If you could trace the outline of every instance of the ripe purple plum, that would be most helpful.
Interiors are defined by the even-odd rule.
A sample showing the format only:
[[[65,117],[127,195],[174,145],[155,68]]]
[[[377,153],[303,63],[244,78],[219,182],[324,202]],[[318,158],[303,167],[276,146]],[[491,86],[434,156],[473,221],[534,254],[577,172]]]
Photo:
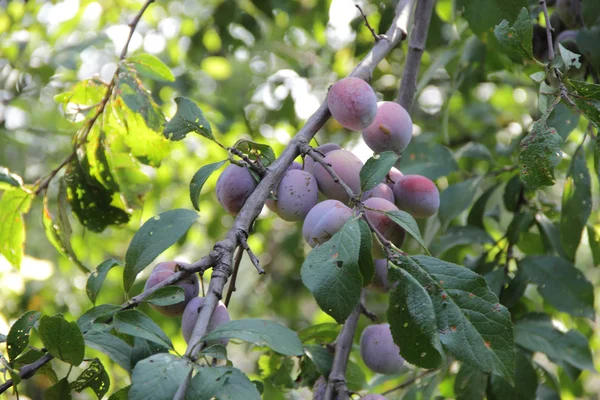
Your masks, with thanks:
[[[182,315],[187,304],[199,294],[199,282],[196,274],[192,274],[175,284],[184,290],[184,301],[179,303],[165,306],[160,306],[151,304],[150,306],[159,312],[166,316],[173,317]],[[144,290],[147,290],[153,287],[159,283],[169,278],[177,272],[177,262],[172,261],[158,263],[154,268],[145,284]]]
[[[217,181],[216,190],[217,198],[219,202],[228,213],[234,216],[238,214],[248,198],[257,186],[256,181],[247,168],[231,164],[222,172]]]
[[[385,214],[367,209],[365,211],[365,215],[374,226],[385,238],[393,243],[397,247],[401,247],[404,242],[406,235],[406,231],[394,222]],[[364,201],[364,206],[372,209],[386,212],[398,210],[396,206],[388,200],[380,198],[371,198]]]
[[[294,161],[288,168],[287,170],[301,170],[303,165],[298,162]]]
[[[400,105],[394,102],[385,101],[378,103],[378,108],[376,116],[372,124],[363,130],[363,138],[366,144],[376,153],[380,153],[386,151],[392,151],[401,154],[411,141],[413,128],[411,118],[407,111]]]
[[[346,150],[335,150],[330,152],[325,156],[324,161],[329,164],[343,182],[356,194],[360,194],[360,171],[363,165],[362,161],[352,153]],[[314,168],[314,175],[317,181],[319,189],[327,198],[338,200],[347,204],[349,200],[348,195],[340,183],[334,181],[331,176],[321,164],[316,164]]]
[[[401,209],[406,211],[416,218],[424,218],[429,217],[435,214],[439,208],[440,202],[440,197],[438,189],[430,179],[420,175],[405,175],[398,179],[394,186],[394,193],[397,206]]]
[[[360,341],[360,348],[361,356],[368,368],[375,372],[387,375],[399,373],[404,365],[404,360],[401,356],[399,347],[393,341],[389,324],[383,324],[371,325],[364,329]]]
[[[277,200],[267,200],[266,204],[268,208],[275,212],[278,216],[287,221],[299,221],[304,219],[309,212],[318,202],[318,185],[313,175],[305,171],[299,170],[288,170],[282,178],[278,186],[276,193]]]
[[[353,214],[351,209],[339,201],[335,200],[325,200],[311,209],[305,218],[302,231],[303,237],[310,246],[314,247],[327,241],[340,229]]]
[[[336,150],[340,150],[341,148],[340,146],[334,143],[326,143],[315,148],[324,155],[326,155],[332,151]],[[312,157],[307,155],[304,159],[304,170],[314,175],[314,170],[315,162]]]
[[[382,198],[394,203],[394,198],[393,189],[384,183],[382,183],[363,193],[362,198],[363,202],[364,201],[371,198]]]
[[[343,127],[353,130],[361,130],[367,128],[373,121],[377,112],[377,98],[374,91],[368,83],[361,79],[353,77],[346,77],[335,83],[330,89],[327,96],[327,101],[329,109],[332,115]]]
[[[374,262],[375,270],[373,279],[370,286],[374,289],[381,292],[388,292],[390,288],[390,285],[387,278],[388,274],[388,259],[375,259]]]
[[[384,183],[390,187],[393,191],[393,188],[395,183],[399,178],[403,176],[402,172],[400,172],[397,168],[393,167],[392,167],[388,173],[384,181]]]
[[[191,337],[199,315],[206,300],[202,297],[194,297],[188,304],[183,313],[181,327],[183,336],[187,344]],[[227,308],[221,301],[219,301],[209,322],[206,333],[210,333],[219,326],[229,322],[230,318]],[[226,346],[230,340],[226,338],[222,338],[215,341],[208,342],[209,345],[219,344]]]
[[[556,5],[556,11],[560,17],[564,25],[569,28],[576,28],[580,25],[581,19],[582,6],[580,0],[557,0]]]
[[[367,394],[360,399],[363,400],[387,400],[387,398],[382,395],[376,394]]]

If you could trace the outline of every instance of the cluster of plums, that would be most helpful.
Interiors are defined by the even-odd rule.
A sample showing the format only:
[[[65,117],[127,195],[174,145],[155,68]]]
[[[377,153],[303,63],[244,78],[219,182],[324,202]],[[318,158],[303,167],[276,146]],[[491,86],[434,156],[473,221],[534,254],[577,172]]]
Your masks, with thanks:
[[[199,281],[196,274],[191,274],[176,284],[184,290],[184,300],[176,304],[163,306],[155,305],[151,305],[151,307],[168,317],[182,316],[182,322],[181,326],[183,336],[187,344],[190,339],[197,320],[204,303],[204,297],[198,297],[199,293]],[[169,278],[177,272],[177,265],[185,263],[171,261],[158,263],[154,268],[146,282],[144,290],[148,290],[163,281]],[[230,317],[226,307],[220,300],[208,324],[207,333],[211,332],[218,326],[230,321]],[[228,339],[221,339],[207,345],[219,344],[226,346],[228,343]]]

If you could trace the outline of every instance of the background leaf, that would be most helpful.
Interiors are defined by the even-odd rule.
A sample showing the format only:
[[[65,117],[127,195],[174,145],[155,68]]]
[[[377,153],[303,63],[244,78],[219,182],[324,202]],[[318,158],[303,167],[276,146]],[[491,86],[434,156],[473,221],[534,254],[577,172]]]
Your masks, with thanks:
[[[206,119],[202,111],[193,101],[184,97],[176,97],[175,101],[177,105],[177,112],[170,121],[165,124],[163,134],[167,139],[176,141],[181,140],[190,132],[194,132],[199,134],[204,137],[215,141],[210,124]]]

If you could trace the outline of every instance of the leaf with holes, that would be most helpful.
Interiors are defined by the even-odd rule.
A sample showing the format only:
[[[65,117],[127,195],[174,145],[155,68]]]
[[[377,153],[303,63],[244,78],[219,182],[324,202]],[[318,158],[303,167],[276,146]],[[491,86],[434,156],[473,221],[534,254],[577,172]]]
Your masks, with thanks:
[[[24,314],[12,325],[6,338],[9,360],[13,361],[18,356],[27,348],[29,341],[30,330],[40,317],[42,313],[35,311],[29,311]]]
[[[177,105],[177,109],[176,113],[171,120],[164,125],[163,135],[170,140],[176,141],[184,139],[187,134],[191,132],[195,132],[208,139],[215,141],[212,131],[211,125],[205,117],[201,109],[191,100],[184,97],[176,97],[175,101]]]
[[[503,20],[500,24],[495,27],[494,34],[497,40],[507,53],[512,54],[518,54],[521,58],[528,59],[533,58],[533,49],[532,45],[533,39],[533,24],[528,9],[523,7],[512,27],[507,20]]]
[[[273,149],[268,145],[259,143],[244,139],[239,140],[233,147],[238,150],[245,154],[249,158],[254,161],[258,160],[266,167],[267,167],[274,162],[276,158]]]
[[[110,379],[104,367],[99,359],[95,358],[90,362],[88,366],[79,376],[75,381],[71,382],[71,390],[81,393],[85,388],[92,388],[98,399],[102,399],[103,397],[108,391],[110,387]]]

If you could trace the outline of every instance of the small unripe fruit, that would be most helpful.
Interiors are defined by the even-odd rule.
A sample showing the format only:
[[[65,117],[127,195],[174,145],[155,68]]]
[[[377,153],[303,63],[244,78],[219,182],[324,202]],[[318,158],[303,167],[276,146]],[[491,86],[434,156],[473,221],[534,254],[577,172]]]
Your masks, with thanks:
[[[394,199],[393,189],[384,183],[382,183],[363,193],[362,200],[364,201],[370,198],[382,198],[387,200],[393,203]]]
[[[331,87],[327,96],[327,101],[329,109],[332,115],[343,127],[353,130],[361,130],[369,126],[373,121],[377,112],[377,98],[373,90],[368,83],[361,79],[353,77],[348,77],[340,80]]]
[[[272,211],[276,212],[278,216],[287,221],[299,221],[304,219],[308,213],[318,202],[318,188],[317,183],[313,175],[305,171],[299,170],[288,170],[282,178],[278,186],[276,193],[277,200],[267,200],[266,204]]]
[[[401,356],[399,347],[393,341],[389,324],[385,324],[370,325],[363,331],[360,341],[360,348],[361,356],[368,368],[375,372],[388,375],[400,373],[404,364],[404,360]]]
[[[365,215],[374,226],[385,238],[393,243],[397,247],[401,247],[404,242],[406,235],[406,231],[384,214],[379,212],[366,209],[365,211]],[[372,198],[364,201],[364,206],[372,209],[386,212],[399,210],[394,204],[387,200],[380,198]]]
[[[231,164],[222,172],[217,181],[216,190],[217,198],[219,202],[228,213],[232,215],[236,216],[258,184],[247,168]]]
[[[183,312],[181,329],[186,343],[188,343],[191,337],[199,315],[205,301],[204,297],[196,297],[190,301]],[[217,327],[230,321],[230,317],[226,307],[220,300],[212,315],[208,325],[206,333],[208,334],[217,328]],[[207,342],[208,345],[220,344],[224,346],[228,345],[229,339],[224,338],[215,341]]]
[[[340,146],[334,143],[326,143],[315,148],[320,154],[326,155],[332,151],[336,150],[340,150],[341,148]],[[314,175],[314,169],[315,161],[310,155],[306,155],[304,159],[304,170]]]
[[[440,197],[438,189],[433,182],[424,176],[416,175],[405,175],[398,179],[394,187],[394,192],[396,204],[399,208],[406,211],[416,218],[424,218],[432,216],[438,211],[440,203]]]
[[[387,400],[387,398],[381,395],[377,394],[369,394],[362,397],[361,400]]]
[[[325,398],[326,390],[327,386],[327,382],[323,376],[320,376],[315,382],[313,386],[313,400],[324,400]]]
[[[184,301],[179,303],[165,306],[161,306],[150,304],[151,307],[164,315],[171,317],[182,315],[187,304],[194,298],[198,296],[199,292],[199,282],[196,274],[192,274],[187,276],[176,284],[184,290]],[[162,262],[157,264],[154,268],[145,284],[144,290],[147,290],[169,278],[177,272],[177,262]]]
[[[342,203],[336,200],[325,200],[312,208],[304,220],[302,232],[304,239],[312,248],[327,241],[341,228],[352,215],[352,210]]]
[[[397,168],[393,167],[392,167],[384,180],[384,183],[390,187],[393,190],[395,182],[401,177],[403,176],[402,172],[400,172]]]
[[[344,150],[334,150],[327,154],[323,162],[329,164],[343,182],[356,194],[360,194],[360,173],[363,163],[351,152]],[[335,182],[327,170],[320,164],[316,164],[314,168],[314,175],[317,181],[319,189],[327,198],[338,200],[347,204],[349,200],[348,195],[340,183]]]
[[[378,103],[378,108],[376,116],[372,124],[363,130],[363,138],[366,144],[376,153],[380,153],[386,151],[393,151],[399,154],[403,152],[410,142],[412,138],[413,127],[411,118],[407,111],[400,105],[394,102],[385,101]]]

